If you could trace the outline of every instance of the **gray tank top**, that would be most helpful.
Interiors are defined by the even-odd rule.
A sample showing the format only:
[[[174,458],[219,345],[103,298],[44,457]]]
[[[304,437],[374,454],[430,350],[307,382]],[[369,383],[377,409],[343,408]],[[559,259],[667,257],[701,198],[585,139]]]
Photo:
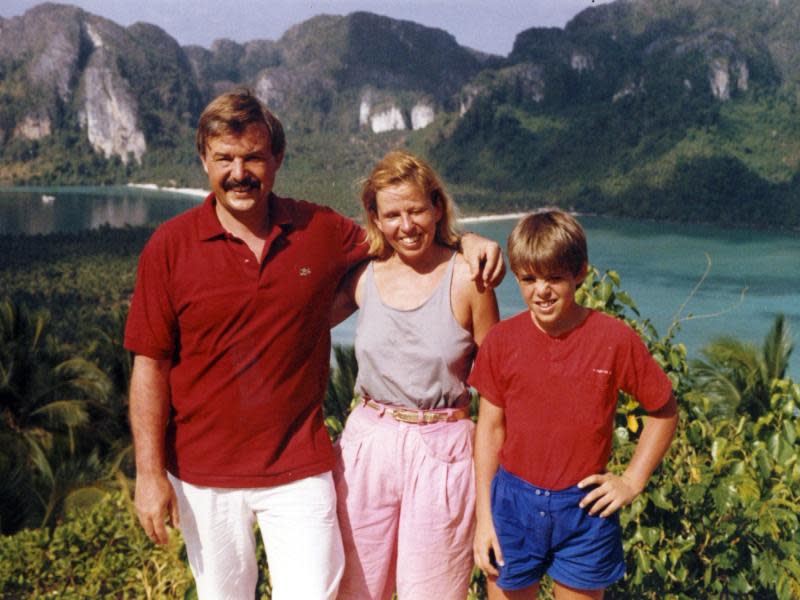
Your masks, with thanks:
[[[355,389],[362,397],[368,397],[383,403],[417,409],[459,408],[469,403],[469,391],[465,382],[468,375],[475,349],[472,335],[459,324],[451,309],[450,292],[455,262],[455,252],[448,263],[446,272],[431,296],[419,307],[409,310],[399,310],[386,305],[381,299],[374,279],[373,262],[367,267],[355,338],[355,349],[358,362],[358,374]]]

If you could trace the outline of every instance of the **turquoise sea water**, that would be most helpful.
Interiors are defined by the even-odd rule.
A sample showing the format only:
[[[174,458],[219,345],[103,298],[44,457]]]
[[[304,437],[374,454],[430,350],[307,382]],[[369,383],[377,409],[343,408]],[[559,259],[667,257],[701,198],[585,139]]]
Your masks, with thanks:
[[[621,275],[623,288],[634,298],[643,317],[650,318],[662,335],[675,319],[682,319],[677,339],[685,343],[691,355],[716,336],[727,334],[742,339],[760,343],[778,312],[786,313],[798,347],[792,359],[791,374],[800,378],[800,233],[742,229],[727,229],[706,225],[685,225],[593,217],[580,218],[587,231],[591,263],[601,270],[614,269]],[[195,204],[200,200],[184,195],[125,187],[0,189],[0,234],[43,233],[54,231],[74,231],[109,224],[113,226],[152,224],[160,222]],[[524,309],[513,276],[509,275],[497,291],[502,316],[507,317]],[[515,220],[469,223],[466,227],[504,244]],[[352,343],[356,319],[351,318],[333,331],[335,343]],[[693,291],[707,268],[707,257],[712,262],[708,275],[693,295]]]

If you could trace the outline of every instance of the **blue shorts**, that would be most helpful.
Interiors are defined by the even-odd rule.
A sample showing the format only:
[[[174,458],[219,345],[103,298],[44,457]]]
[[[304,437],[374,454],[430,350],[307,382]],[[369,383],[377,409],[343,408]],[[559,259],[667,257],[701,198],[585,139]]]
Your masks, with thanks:
[[[557,492],[537,487],[517,477],[500,467],[492,482],[491,499],[493,520],[505,563],[496,582],[502,590],[522,590],[536,583],[546,573],[556,581],[569,587],[582,590],[595,590],[605,588],[625,575],[625,566],[618,512],[608,518],[588,515],[588,509],[582,509],[577,505],[589,490],[574,486]]]

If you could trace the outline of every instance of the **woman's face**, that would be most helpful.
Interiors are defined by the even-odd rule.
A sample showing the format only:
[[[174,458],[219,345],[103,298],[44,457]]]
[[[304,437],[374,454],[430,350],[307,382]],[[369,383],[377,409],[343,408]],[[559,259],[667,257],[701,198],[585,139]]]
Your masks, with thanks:
[[[437,225],[442,216],[442,209],[439,203],[433,203],[416,184],[405,182],[381,189],[376,196],[376,209],[373,220],[391,248],[403,258],[412,260],[424,256],[427,251],[435,242]]]

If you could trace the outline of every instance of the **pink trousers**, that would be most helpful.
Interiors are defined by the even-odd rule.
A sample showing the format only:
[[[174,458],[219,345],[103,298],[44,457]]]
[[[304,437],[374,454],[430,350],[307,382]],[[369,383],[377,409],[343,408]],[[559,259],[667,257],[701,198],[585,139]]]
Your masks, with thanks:
[[[396,589],[400,600],[465,600],[473,564],[472,541],[474,526],[474,474],[472,456],[474,425],[469,419],[425,425],[402,423],[372,408],[359,405],[350,415],[337,449],[337,465],[334,471],[337,495],[337,507],[345,552],[345,570],[339,591],[340,600],[390,599]]]

